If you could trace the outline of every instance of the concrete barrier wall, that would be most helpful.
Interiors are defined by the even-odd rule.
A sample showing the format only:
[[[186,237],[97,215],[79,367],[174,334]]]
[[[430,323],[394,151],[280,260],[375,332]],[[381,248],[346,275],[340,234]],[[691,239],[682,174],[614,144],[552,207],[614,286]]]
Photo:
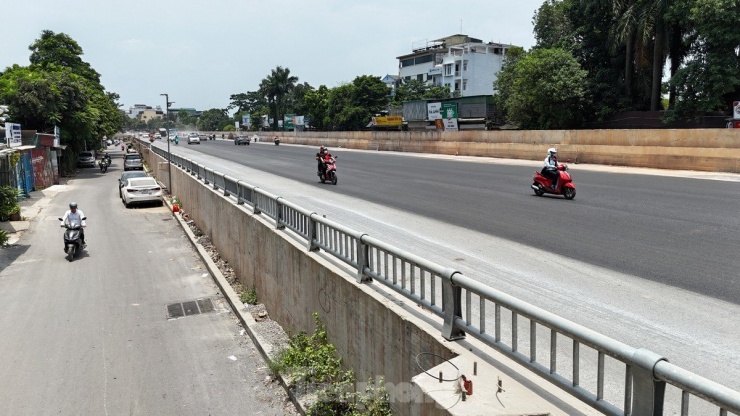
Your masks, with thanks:
[[[435,329],[396,305],[367,286],[358,284],[343,270],[334,266],[321,253],[312,253],[269,223],[215,191],[205,186],[189,174],[173,166],[171,174],[173,193],[182,201],[183,209],[212,241],[223,259],[227,261],[245,287],[255,286],[260,302],[265,304],[271,317],[290,333],[313,332],[315,325],[312,315],[315,311],[326,326],[330,340],[336,347],[346,366],[354,371],[359,383],[375,376],[383,376],[387,382],[395,384],[410,383],[413,377],[421,372],[414,358],[421,353],[432,353],[447,358],[456,356]],[[166,173],[167,165],[162,158],[143,147],[140,151],[157,178]],[[421,412],[419,403],[394,401],[394,410],[400,415],[417,415]],[[444,414],[448,412],[427,404],[423,411],[425,415]]]
[[[558,147],[561,162],[568,160],[574,163],[587,163],[626,166],[740,173],[740,129],[694,129],[676,130],[662,129],[658,130],[603,130],[529,131],[385,132],[359,131],[355,132],[258,132],[263,139],[278,135],[283,143],[336,147],[368,150],[393,151],[507,158],[534,160],[544,159],[547,147]]]

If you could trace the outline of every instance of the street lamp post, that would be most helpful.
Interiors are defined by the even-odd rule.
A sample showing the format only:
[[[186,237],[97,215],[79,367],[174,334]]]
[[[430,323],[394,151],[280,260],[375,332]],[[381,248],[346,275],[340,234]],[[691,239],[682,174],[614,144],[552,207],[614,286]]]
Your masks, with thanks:
[[[167,150],[168,172],[168,190],[171,196],[172,195],[171,178],[171,156],[170,152],[169,121],[169,116],[168,118],[169,112],[170,102],[167,93],[159,95],[165,96],[166,100],[165,117],[165,127],[167,131]]]

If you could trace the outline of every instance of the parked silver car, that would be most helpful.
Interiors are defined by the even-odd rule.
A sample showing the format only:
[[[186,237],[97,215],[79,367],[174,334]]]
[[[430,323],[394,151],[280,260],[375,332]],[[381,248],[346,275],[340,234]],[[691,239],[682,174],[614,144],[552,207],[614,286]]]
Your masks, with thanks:
[[[124,171],[133,170],[142,170],[144,169],[142,161],[141,155],[137,153],[133,153],[124,155]]]
[[[83,151],[78,154],[77,161],[77,167],[95,167],[95,158],[94,154],[90,151]]]

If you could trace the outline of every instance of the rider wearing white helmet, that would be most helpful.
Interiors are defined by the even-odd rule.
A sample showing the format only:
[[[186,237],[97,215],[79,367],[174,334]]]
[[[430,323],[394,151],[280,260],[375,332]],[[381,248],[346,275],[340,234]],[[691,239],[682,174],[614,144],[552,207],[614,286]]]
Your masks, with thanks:
[[[557,182],[559,178],[559,174],[557,171],[558,162],[557,161],[557,148],[549,148],[547,156],[544,160],[544,166],[542,170],[541,169],[541,174],[546,177],[552,181],[552,189],[555,190],[557,189]]]

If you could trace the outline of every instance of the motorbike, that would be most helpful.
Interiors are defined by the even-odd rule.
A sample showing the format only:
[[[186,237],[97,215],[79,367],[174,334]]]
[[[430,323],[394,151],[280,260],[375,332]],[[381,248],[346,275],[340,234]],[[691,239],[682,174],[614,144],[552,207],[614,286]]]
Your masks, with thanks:
[[[568,171],[568,167],[567,164],[559,164],[557,167],[559,178],[555,189],[552,188],[552,181],[548,178],[542,175],[539,171],[535,171],[531,187],[537,196],[541,196],[546,193],[558,195],[563,195],[565,199],[572,200],[576,194],[576,188],[572,181],[572,177]]]
[[[82,248],[84,248],[80,240],[81,224],[76,222],[71,222],[68,218],[62,226],[66,229],[64,234],[65,252],[69,262],[73,261],[75,255],[79,253]],[[82,217],[82,220],[86,220],[86,217]],[[62,222],[62,217],[58,219]]]
[[[109,163],[107,159],[104,158],[99,161],[99,165],[101,173],[105,173],[107,170]]]
[[[280,144],[280,139],[276,136],[274,139],[274,143],[276,146]]]
[[[337,184],[336,161],[337,157],[332,157],[327,161],[325,162],[326,168],[324,172],[319,171],[318,174],[321,183],[325,183],[327,181],[331,181],[331,183],[335,185]]]

